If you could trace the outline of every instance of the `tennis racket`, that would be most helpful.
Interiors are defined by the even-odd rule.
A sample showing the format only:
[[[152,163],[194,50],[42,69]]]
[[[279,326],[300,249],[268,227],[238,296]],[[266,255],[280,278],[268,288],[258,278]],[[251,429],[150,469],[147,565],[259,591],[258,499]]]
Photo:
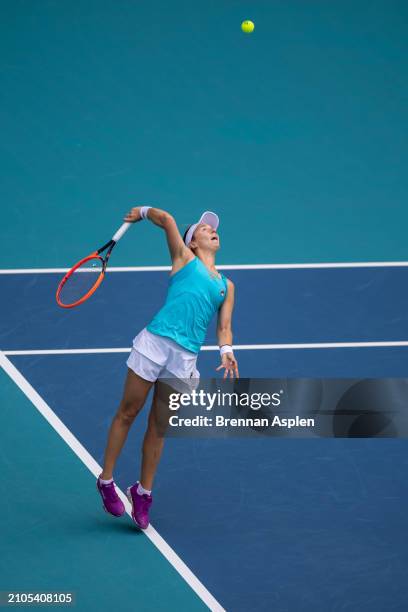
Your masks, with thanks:
[[[58,286],[56,294],[56,300],[59,306],[63,308],[71,308],[80,305],[93,295],[104,279],[105,273],[110,256],[113,249],[116,244],[129,228],[133,224],[126,222],[119,228],[110,241],[96,251],[77,262],[64,276]]]

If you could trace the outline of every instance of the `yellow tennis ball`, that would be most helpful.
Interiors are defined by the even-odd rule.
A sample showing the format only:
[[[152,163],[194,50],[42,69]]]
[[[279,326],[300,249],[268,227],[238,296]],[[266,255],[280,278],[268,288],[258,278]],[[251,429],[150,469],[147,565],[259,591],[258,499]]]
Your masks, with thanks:
[[[241,28],[243,32],[248,34],[253,32],[255,27],[255,26],[253,22],[249,20],[242,21]]]

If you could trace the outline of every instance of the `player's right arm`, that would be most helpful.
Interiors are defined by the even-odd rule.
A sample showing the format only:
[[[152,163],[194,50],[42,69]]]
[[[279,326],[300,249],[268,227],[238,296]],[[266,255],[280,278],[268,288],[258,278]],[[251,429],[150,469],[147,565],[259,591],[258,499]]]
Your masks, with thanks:
[[[172,273],[176,272],[192,259],[195,257],[190,249],[186,246],[179,231],[174,217],[169,213],[158,208],[150,207],[147,213],[147,218],[165,231],[172,264]],[[141,220],[140,211],[142,207],[138,206],[131,209],[124,219],[127,222],[136,222]]]

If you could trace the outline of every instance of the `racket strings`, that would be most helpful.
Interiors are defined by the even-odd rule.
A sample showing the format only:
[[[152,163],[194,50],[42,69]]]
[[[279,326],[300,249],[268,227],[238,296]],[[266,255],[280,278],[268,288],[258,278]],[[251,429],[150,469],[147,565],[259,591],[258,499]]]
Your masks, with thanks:
[[[71,274],[69,276],[61,288],[59,294],[59,301],[64,305],[73,305],[84,297],[98,285],[101,274],[103,270],[103,261],[98,256],[85,262],[80,266]]]

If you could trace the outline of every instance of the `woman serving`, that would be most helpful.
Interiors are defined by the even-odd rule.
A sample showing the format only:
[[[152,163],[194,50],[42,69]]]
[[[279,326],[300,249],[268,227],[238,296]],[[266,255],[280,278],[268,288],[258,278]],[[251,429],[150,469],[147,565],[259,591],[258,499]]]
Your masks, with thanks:
[[[105,510],[115,516],[124,515],[125,508],[115,489],[113,470],[134,419],[143,407],[151,387],[155,385],[153,399],[142,449],[141,479],[126,490],[132,506],[132,519],[139,528],[146,529],[149,523],[149,510],[152,503],[152,486],[165,439],[159,433],[155,417],[158,401],[156,380],[163,378],[184,379],[199,378],[196,362],[201,347],[204,342],[209,323],[217,311],[217,337],[220,348],[221,364],[215,369],[224,371],[224,377],[239,377],[237,362],[233,354],[231,321],[234,302],[234,284],[216,270],[215,257],[220,245],[217,230],[219,223],[218,216],[212,212],[205,212],[198,222],[189,227],[182,238],[173,217],[165,211],[147,206],[132,208],[125,218],[125,222],[138,222],[146,218],[165,231],[172,263],[169,287],[165,303],[152,320],[133,340],[133,347],[127,361],[128,371],[122,399],[109,431],[103,470],[97,481],[97,487],[101,495]]]

